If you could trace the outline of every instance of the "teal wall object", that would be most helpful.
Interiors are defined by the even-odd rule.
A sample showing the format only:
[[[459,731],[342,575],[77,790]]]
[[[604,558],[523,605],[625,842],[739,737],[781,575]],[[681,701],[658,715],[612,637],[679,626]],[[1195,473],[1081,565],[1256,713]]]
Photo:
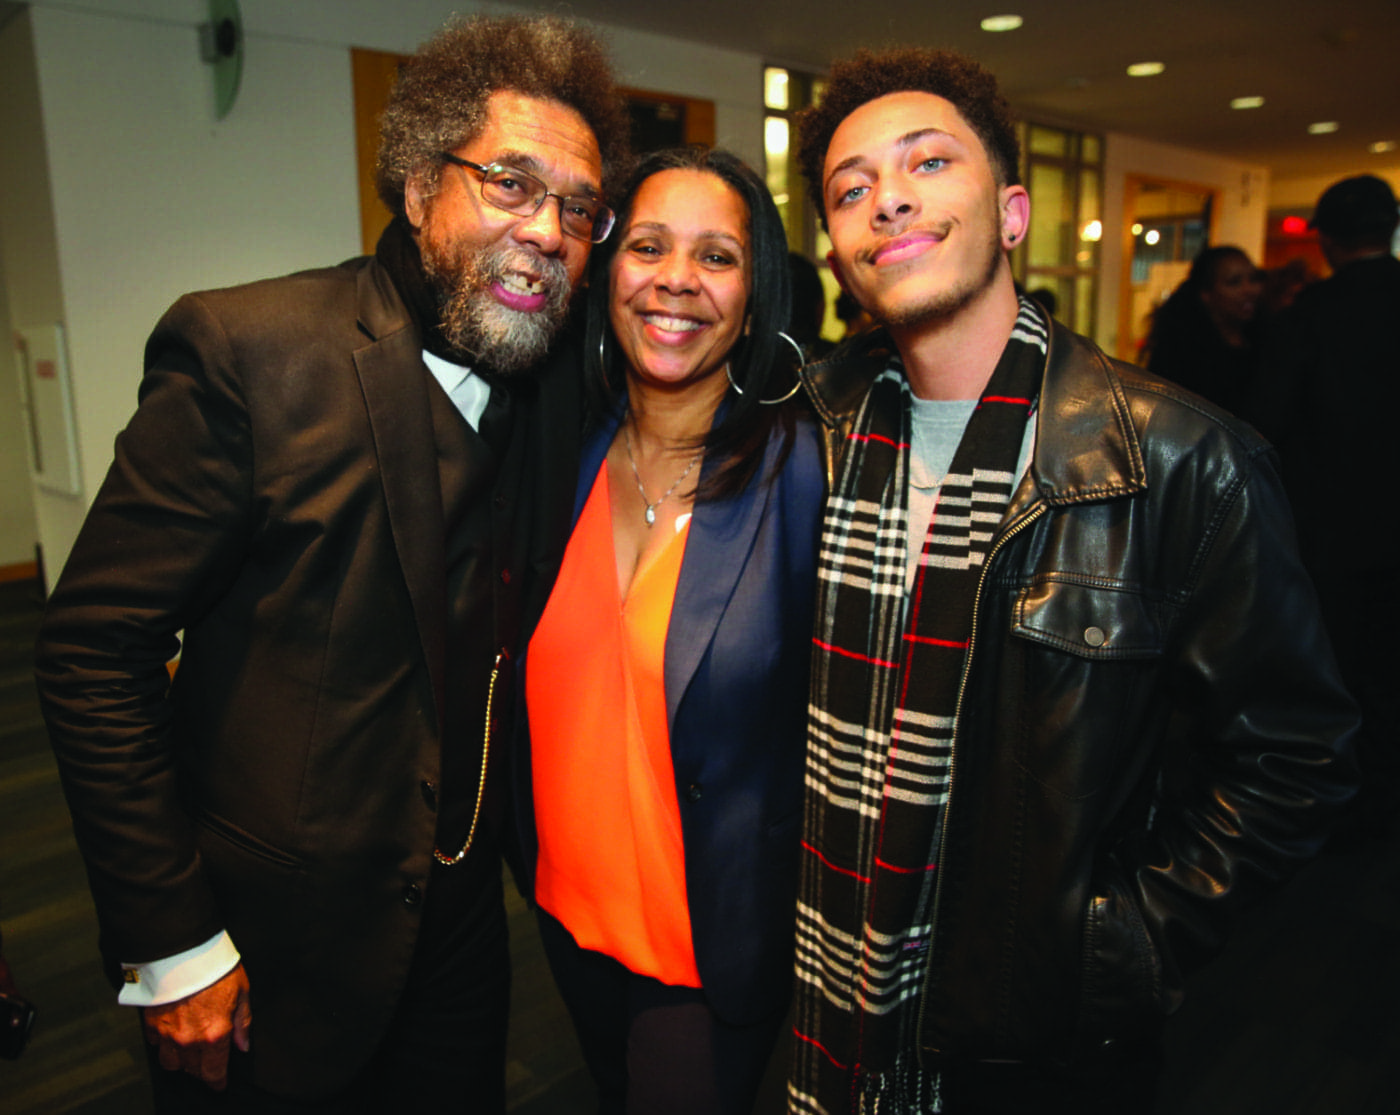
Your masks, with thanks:
[[[239,91],[243,65],[244,47],[243,25],[237,0],[210,0],[210,21],[200,26],[200,42],[202,59],[213,66],[216,117],[222,119],[230,112]]]

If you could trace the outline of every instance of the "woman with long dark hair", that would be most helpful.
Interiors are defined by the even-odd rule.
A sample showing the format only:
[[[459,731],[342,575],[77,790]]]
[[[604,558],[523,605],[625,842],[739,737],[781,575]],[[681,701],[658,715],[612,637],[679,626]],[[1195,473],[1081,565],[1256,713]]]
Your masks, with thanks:
[[[781,331],[789,313],[788,260],[781,220],[760,177],[729,153],[688,147],[654,154],[641,162],[619,208],[618,228],[592,261],[587,344],[597,410],[582,461],[575,527],[553,593],[529,646],[526,688],[531,741],[529,770],[520,769],[524,854],[549,959],[606,1112],[749,1112],[784,1015],[790,986],[815,556],[824,483],[815,429],[794,398],[799,351]]]
[[[1242,249],[1230,245],[1207,248],[1195,258],[1187,277],[1155,312],[1147,347],[1147,369],[1187,388],[1238,415],[1246,403],[1257,368],[1259,343],[1258,330],[1263,283],[1258,269]]]

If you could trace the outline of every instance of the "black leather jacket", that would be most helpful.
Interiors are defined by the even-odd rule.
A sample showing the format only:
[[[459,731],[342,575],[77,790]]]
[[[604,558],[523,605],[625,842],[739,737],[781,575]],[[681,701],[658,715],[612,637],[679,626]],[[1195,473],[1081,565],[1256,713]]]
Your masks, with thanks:
[[[1036,417],[1034,457],[1007,510],[980,581],[960,706],[931,952],[921,1011],[921,1046],[936,1059],[1029,1062],[1082,1068],[1151,1034],[1180,1000],[1185,972],[1219,947],[1239,900],[1280,877],[1318,848],[1328,816],[1352,795],[1354,706],[1342,687],[1308,582],[1296,556],[1291,520],[1270,448],[1247,426],[1180,388],[1105,357],[1092,343],[1056,326]],[[869,382],[888,360],[888,339],[878,333],[809,370],[808,379],[834,464]]]

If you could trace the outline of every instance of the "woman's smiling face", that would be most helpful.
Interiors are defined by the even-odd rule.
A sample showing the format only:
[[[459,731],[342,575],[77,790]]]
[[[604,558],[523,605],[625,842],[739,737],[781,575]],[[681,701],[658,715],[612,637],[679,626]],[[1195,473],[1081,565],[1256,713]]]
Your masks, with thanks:
[[[700,382],[722,369],[731,350],[744,331],[750,286],[751,265],[747,207],[738,193],[713,173],[687,169],[668,169],[648,177],[638,190],[610,270],[610,325],[629,364],[629,375],[659,386],[679,388]]]

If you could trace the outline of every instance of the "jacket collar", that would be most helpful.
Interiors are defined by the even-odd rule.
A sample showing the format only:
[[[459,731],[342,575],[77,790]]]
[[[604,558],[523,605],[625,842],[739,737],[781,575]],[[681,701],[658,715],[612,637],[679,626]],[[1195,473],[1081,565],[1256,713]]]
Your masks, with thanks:
[[[362,257],[341,266],[356,266],[356,307],[358,326],[370,342],[379,341],[401,331],[414,332],[413,320],[388,270],[373,257]],[[421,343],[415,335],[411,338],[416,351],[421,351]]]
[[[1014,497],[1008,514],[1015,515],[1037,497],[1053,505],[1104,500],[1146,490],[1147,478],[1139,436],[1132,422],[1125,390],[1110,361],[1095,344],[1052,321],[1048,354],[1036,416],[1035,447],[1029,474]],[[830,435],[842,440],[849,431],[871,382],[895,354],[888,334],[879,329],[842,346],[826,360],[804,368],[803,375],[813,406]]]
[[[1147,477],[1138,430],[1134,427],[1124,386],[1108,359],[1096,344],[1053,322],[1036,428],[1036,443],[1031,472],[1042,497],[1052,505],[1102,500],[1141,492],[1147,488]]]

